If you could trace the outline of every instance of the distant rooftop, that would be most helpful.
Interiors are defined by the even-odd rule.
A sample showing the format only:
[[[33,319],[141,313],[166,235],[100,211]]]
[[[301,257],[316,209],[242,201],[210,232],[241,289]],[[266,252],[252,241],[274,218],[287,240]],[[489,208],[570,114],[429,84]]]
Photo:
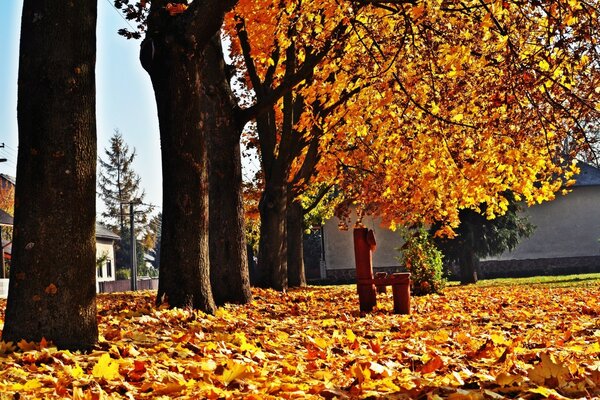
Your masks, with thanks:
[[[0,178],[1,177],[6,180],[10,182],[14,185],[16,185],[16,178],[12,176],[5,174],[0,174]]]
[[[96,223],[96,238],[102,238],[114,240],[120,240],[120,236],[116,234],[101,224],[100,223]]]
[[[592,165],[580,161],[577,165],[580,169],[580,173],[573,178],[577,181],[574,185],[575,187],[588,186],[596,186],[600,185],[600,169]]]

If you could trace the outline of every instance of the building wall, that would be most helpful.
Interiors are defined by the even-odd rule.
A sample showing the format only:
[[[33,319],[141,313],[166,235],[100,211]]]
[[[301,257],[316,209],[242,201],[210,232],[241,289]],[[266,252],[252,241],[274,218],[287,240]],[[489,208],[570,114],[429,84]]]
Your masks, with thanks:
[[[96,244],[96,258],[99,259],[106,255],[106,259],[101,266],[97,266],[96,277],[98,281],[115,281],[115,269],[116,271],[114,248],[112,240],[106,240],[98,238]]]
[[[321,278],[339,279],[342,280],[353,279],[355,267],[353,236],[353,232],[352,228],[345,230],[340,230],[338,226],[339,220],[334,217],[326,222],[323,227],[323,234],[325,266],[325,271],[326,275]],[[392,270],[401,264],[397,259],[400,254],[397,249],[404,243],[398,231],[392,231],[382,225],[379,219],[372,217],[367,217],[363,219],[364,226],[373,230],[377,246],[376,250],[372,256],[374,269],[381,270]]]
[[[554,201],[532,206],[524,211],[536,228],[531,237],[523,240],[513,251],[482,260],[482,277],[519,276],[538,274],[557,274],[591,272],[600,272],[600,186],[577,186],[567,195],[558,195]],[[337,218],[332,218],[323,226],[325,254],[325,278],[346,281],[354,279],[353,230],[339,231]],[[373,270],[392,272],[400,263],[396,258],[400,254],[397,250],[403,243],[398,232],[393,232],[384,227],[375,219],[368,217],[364,224],[374,231],[378,249],[373,253]]]
[[[8,293],[9,279],[0,279],[0,298],[7,298]]]
[[[504,253],[486,260],[506,260],[547,259],[600,256],[600,193],[600,186],[584,186],[574,188],[572,192],[565,196],[560,195],[553,201],[533,206],[525,210],[525,214],[529,216],[529,221],[537,227],[531,237],[521,241],[513,251]]]

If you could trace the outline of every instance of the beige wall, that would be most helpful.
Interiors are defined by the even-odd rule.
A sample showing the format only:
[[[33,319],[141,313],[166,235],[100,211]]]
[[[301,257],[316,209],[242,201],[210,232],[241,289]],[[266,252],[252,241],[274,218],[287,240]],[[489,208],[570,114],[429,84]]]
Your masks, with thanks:
[[[350,269],[355,267],[353,240],[353,230],[351,228],[346,231],[339,230],[338,226],[339,220],[334,217],[326,222],[323,228],[325,257],[326,270],[337,269]],[[401,246],[403,242],[398,231],[395,232],[381,226],[380,222],[377,218],[367,217],[363,220],[365,227],[373,230],[377,244],[377,248],[373,255],[373,267],[387,267],[400,265],[400,262],[395,258],[399,256],[399,252],[395,249]]]
[[[536,228],[531,237],[522,241],[514,250],[487,260],[535,259],[592,256],[600,256],[600,186],[579,186],[566,196],[560,195],[553,201],[530,207],[525,212]],[[352,229],[343,232],[338,229],[338,218],[331,218],[323,227],[325,253],[325,270],[347,269],[354,268],[353,237]],[[399,232],[393,232],[381,226],[377,219],[367,217],[364,222],[366,227],[374,230],[378,248],[373,255],[373,267],[399,266],[399,261],[394,258],[400,254],[396,249],[403,244]]]
[[[537,227],[531,237],[522,241],[512,252],[507,252],[489,259],[494,260],[529,259],[592,256],[600,255],[600,204],[600,186],[583,186],[574,188],[572,192],[564,196],[560,195],[553,201],[533,206],[524,211],[529,217],[529,221]]]

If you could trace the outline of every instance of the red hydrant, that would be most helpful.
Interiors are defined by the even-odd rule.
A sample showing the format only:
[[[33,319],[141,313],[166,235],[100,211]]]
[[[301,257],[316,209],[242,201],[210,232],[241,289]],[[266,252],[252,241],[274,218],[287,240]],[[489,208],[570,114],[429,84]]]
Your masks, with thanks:
[[[354,243],[356,270],[357,286],[360,308],[361,311],[370,312],[376,305],[376,291],[373,282],[372,253],[375,250],[376,244],[373,231],[366,228],[355,228],[353,233],[354,235]]]

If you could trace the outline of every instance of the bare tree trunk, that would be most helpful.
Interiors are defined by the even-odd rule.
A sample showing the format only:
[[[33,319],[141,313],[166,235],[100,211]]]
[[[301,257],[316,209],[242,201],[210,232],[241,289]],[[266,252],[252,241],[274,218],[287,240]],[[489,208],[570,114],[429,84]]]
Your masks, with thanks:
[[[304,264],[303,249],[304,228],[303,223],[303,209],[301,203],[294,201],[287,205],[287,258],[288,280],[289,287],[301,287],[306,286],[306,280]]]
[[[478,267],[479,261],[472,248],[465,248],[459,260],[461,281],[461,284],[473,284],[478,282]]]
[[[159,10],[151,12],[148,35],[142,44],[141,55],[142,64],[148,72],[153,84],[157,105],[161,142],[163,182],[163,217],[161,243],[160,276],[157,303],[167,302],[171,307],[191,307],[212,314],[216,309],[210,283],[208,236],[209,221],[208,216],[208,177],[207,136],[213,134],[217,124],[215,116],[223,104],[212,96],[213,87],[210,81],[213,65],[206,44],[201,46],[183,35],[179,38],[173,18]],[[152,2],[152,8],[158,7],[158,3]],[[151,57],[147,54],[151,45]]]
[[[258,271],[258,277],[257,286],[262,287],[271,288],[281,291],[287,290],[288,285],[287,274],[287,231],[286,227],[287,189],[287,185],[284,181],[277,184],[268,181],[260,201],[259,208],[261,220],[259,248]]]
[[[209,236],[212,292],[217,305],[229,303],[247,304],[251,299],[243,204],[240,141],[241,127],[237,126],[234,116],[235,104],[225,67],[219,34],[216,34],[207,49],[211,54],[219,68],[214,71],[214,95],[224,106],[216,111],[220,114],[215,115],[216,126],[212,135],[209,136],[209,177],[210,231]]]
[[[17,170],[18,183],[15,196],[15,223],[9,293],[2,337],[3,341],[38,340],[46,338],[61,348],[76,349],[89,349],[96,343],[98,335],[95,294],[95,226],[96,132],[95,116],[96,0],[85,0],[74,2],[24,0],[19,64],[18,101],[19,147]]]

